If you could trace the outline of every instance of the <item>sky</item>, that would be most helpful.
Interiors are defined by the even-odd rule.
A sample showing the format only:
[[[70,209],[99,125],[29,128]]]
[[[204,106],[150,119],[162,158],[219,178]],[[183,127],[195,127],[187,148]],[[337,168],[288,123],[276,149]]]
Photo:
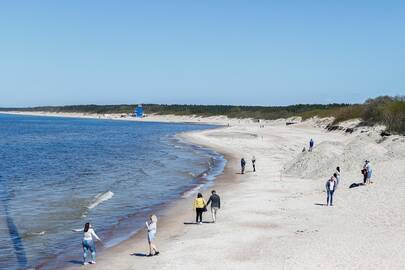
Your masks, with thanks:
[[[148,103],[183,104],[286,105],[300,103],[357,103],[379,95],[405,95],[405,1],[258,1],[220,1],[118,1],[75,1],[17,1],[0,1],[0,107],[85,104],[125,104]]]

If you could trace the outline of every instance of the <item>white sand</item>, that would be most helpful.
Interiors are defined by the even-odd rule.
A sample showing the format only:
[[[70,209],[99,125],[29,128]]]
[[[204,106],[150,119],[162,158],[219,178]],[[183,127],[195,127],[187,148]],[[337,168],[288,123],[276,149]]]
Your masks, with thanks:
[[[229,161],[224,174],[219,178],[215,188],[223,200],[216,224],[183,225],[194,220],[191,199],[182,199],[172,205],[165,216],[159,218],[157,244],[162,254],[151,258],[129,255],[133,253],[147,253],[146,231],[117,246],[99,254],[97,264],[79,268],[86,269],[281,269],[405,269],[404,245],[405,241],[405,228],[403,224],[405,217],[405,137],[391,136],[383,140],[378,134],[379,128],[360,128],[350,135],[341,131],[329,132],[314,126],[325,126],[325,122],[313,120],[286,127],[284,120],[267,122],[264,129],[249,120],[229,120],[225,118],[208,119],[208,121],[226,124],[230,121],[231,127],[214,130],[184,134],[183,136],[192,142],[211,147],[225,154]],[[342,168],[342,181],[335,194],[335,203],[333,207],[319,206],[325,203],[324,185],[327,179],[334,172],[336,165]],[[348,189],[349,184],[363,181],[360,170],[365,159],[372,160],[374,184]],[[239,175],[239,159],[243,156],[248,160],[246,175]],[[315,150],[311,153],[301,151],[311,137],[316,141]],[[250,157],[256,155],[258,173],[251,172]],[[203,219],[211,221],[210,216],[207,212]],[[209,191],[204,191],[204,197],[208,196]],[[179,118],[170,118],[174,121]]]

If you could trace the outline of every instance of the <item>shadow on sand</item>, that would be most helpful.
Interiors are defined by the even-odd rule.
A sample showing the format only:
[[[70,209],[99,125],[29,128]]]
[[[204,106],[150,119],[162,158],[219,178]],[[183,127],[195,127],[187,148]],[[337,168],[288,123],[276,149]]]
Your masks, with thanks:
[[[133,253],[129,255],[133,256],[144,257],[148,257],[146,253]]]
[[[198,223],[194,222],[185,222],[182,224],[187,225],[198,225]],[[204,221],[201,223],[206,224],[210,224],[215,222],[209,221]]]
[[[327,206],[327,204],[321,203],[314,203],[314,205],[321,206]]]
[[[66,261],[69,263],[79,265],[83,265],[83,261],[75,260],[69,260],[71,261]]]
[[[361,186],[364,186],[364,183],[360,182],[361,183],[352,183],[349,187],[350,189],[353,188]]]

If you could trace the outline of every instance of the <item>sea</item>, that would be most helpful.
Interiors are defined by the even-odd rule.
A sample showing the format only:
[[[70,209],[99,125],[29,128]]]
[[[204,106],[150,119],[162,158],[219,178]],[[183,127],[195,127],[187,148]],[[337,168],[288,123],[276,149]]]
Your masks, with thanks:
[[[119,244],[143,228],[145,220],[152,213],[162,214],[167,204],[182,197],[193,196],[197,190],[208,188],[223,171],[226,161],[223,156],[212,150],[182,141],[176,134],[184,132],[217,128],[211,125],[160,123],[90,119],[12,115],[0,114],[0,269],[27,269],[39,267],[45,269],[79,264],[82,260],[81,233],[74,233],[71,229],[81,229],[86,222],[91,222],[97,234],[102,238],[106,248]]]

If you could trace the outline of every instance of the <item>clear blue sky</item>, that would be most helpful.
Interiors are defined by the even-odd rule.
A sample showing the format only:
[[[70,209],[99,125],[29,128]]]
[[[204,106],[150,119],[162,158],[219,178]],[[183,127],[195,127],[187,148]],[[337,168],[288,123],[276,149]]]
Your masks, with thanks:
[[[361,102],[368,97],[386,94],[405,94],[405,1],[226,1],[81,1],[68,0],[64,1],[0,1],[0,106],[25,106],[79,104],[158,103],[229,104],[282,105],[300,103]]]

